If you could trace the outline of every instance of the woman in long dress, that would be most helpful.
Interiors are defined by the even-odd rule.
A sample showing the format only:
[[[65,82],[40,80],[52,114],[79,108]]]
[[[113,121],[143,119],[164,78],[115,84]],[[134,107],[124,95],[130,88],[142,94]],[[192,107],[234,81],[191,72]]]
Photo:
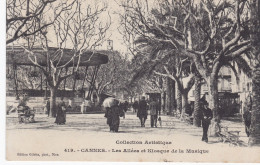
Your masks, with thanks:
[[[58,104],[57,109],[57,113],[55,123],[57,123],[57,125],[64,124],[66,123],[66,110],[65,103],[62,99],[62,102]]]

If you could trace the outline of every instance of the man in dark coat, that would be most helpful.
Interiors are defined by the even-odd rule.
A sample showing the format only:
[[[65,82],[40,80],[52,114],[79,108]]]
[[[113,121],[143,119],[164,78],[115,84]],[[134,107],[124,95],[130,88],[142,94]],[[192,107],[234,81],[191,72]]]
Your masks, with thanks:
[[[203,132],[202,141],[208,142],[208,134],[207,134],[210,123],[212,118],[213,118],[213,114],[210,108],[208,108],[208,104],[207,102],[203,102],[202,105],[202,114],[203,114],[202,118],[202,122]]]
[[[121,108],[117,105],[113,105],[112,107],[108,107],[106,108],[106,112],[105,116],[107,119],[107,124],[109,125],[111,133],[112,132],[118,132],[119,128],[120,121],[120,117],[122,117],[124,113],[122,108]]]
[[[141,127],[145,127],[145,122],[147,118],[147,115],[148,105],[145,99],[145,97],[142,97],[142,99],[139,103],[137,115],[137,117],[139,117],[141,123]]]
[[[153,126],[157,127],[157,121],[159,109],[159,105],[156,100],[157,99],[153,99],[149,106],[151,118],[151,127],[155,127]]]

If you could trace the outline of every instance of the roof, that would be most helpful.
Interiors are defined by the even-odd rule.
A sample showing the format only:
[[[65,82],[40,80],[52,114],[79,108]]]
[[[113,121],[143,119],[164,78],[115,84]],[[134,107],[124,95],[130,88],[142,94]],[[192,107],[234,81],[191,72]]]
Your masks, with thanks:
[[[32,55],[28,55],[28,53],[21,47],[15,46],[13,47],[10,46],[6,47],[6,62],[7,64],[28,65],[32,65],[34,64],[30,61],[29,57],[35,57]],[[94,51],[88,50],[82,54],[80,58],[80,66],[94,66],[98,65],[105,64],[108,62],[108,57],[106,53],[106,51]],[[59,62],[59,66],[63,65],[69,61],[73,55],[74,51],[71,49],[61,49],[63,50],[54,47],[50,47],[49,50],[50,55],[54,56],[55,53],[63,51],[64,53],[63,57],[61,58]],[[42,48],[38,47],[39,48],[33,48],[32,52],[33,51],[37,58],[37,62],[42,66],[46,66],[46,53]],[[57,64],[59,59],[58,58],[55,60],[53,60],[55,65]],[[74,66],[72,60],[68,66]],[[78,58],[79,57],[75,57],[75,62],[77,62]]]

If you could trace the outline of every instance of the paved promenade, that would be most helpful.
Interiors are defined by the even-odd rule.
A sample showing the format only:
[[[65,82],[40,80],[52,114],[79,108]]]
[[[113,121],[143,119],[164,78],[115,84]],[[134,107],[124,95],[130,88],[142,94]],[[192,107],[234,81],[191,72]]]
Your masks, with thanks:
[[[224,158],[231,152],[240,153],[233,158],[229,158],[235,162],[243,162],[243,152],[247,152],[255,149],[259,152],[259,148],[250,148],[245,145],[248,139],[245,134],[243,124],[240,122],[222,121],[222,124],[229,126],[230,130],[241,130],[241,145],[238,147],[233,147],[226,143],[219,142],[218,137],[209,137],[209,143],[201,142],[202,128],[195,127],[174,117],[168,116],[162,116],[162,127],[154,128],[150,128],[150,117],[148,117],[145,127],[141,127],[138,118],[131,112],[127,112],[125,119],[121,118],[120,123],[119,133],[111,133],[104,117],[104,114],[67,114],[67,121],[65,125],[57,125],[54,123],[55,119],[46,117],[46,115],[38,114],[35,117],[36,123],[18,124],[17,114],[11,114],[7,116],[6,130],[7,137],[6,142],[10,151],[16,150],[22,153],[29,148],[31,152],[35,152],[40,154],[45,153],[55,152],[68,160],[81,160],[90,159],[97,160],[96,155],[86,158],[80,153],[70,157],[64,149],[72,149],[81,152],[82,149],[89,148],[94,148],[103,149],[111,155],[104,160],[110,161],[114,160],[118,157],[112,151],[128,149],[130,152],[138,149],[152,150],[156,151],[152,157],[144,157],[143,161],[185,161],[185,159],[195,161],[201,161],[209,159],[213,161],[218,161],[220,155]],[[169,158],[169,153],[165,150],[173,151],[178,149],[178,157],[174,156]],[[9,153],[7,149],[7,153],[11,154],[10,158],[18,159],[22,158],[16,156],[16,153]],[[181,151],[186,152],[200,152],[193,154],[180,154]],[[126,155],[121,155],[119,160],[124,160],[128,159]],[[48,156],[48,160],[59,160],[59,158]],[[134,154],[128,156],[133,157],[132,161],[138,161]],[[43,160],[47,158],[39,156],[39,160]],[[213,158],[212,155],[219,155]],[[100,156],[105,156],[101,154]]]

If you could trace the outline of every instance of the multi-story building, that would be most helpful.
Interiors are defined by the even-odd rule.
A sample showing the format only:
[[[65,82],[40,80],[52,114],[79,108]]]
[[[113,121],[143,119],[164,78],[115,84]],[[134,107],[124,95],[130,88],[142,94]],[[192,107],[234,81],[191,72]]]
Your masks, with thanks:
[[[226,92],[232,92],[232,73],[231,68],[227,67],[222,67],[219,72],[218,87],[218,91],[223,93]],[[203,95],[208,92],[208,87],[206,83],[203,83],[201,87],[201,95]],[[190,101],[194,101],[194,90],[195,90],[194,86],[193,86],[189,93],[189,99]]]
[[[243,113],[243,104],[245,101],[247,97],[252,90],[252,79],[238,67],[236,63],[233,63],[234,69],[236,70],[235,72],[229,67],[222,67],[219,72],[218,84],[218,88],[220,101],[220,108],[222,107],[223,111],[228,111],[225,109],[230,109],[229,106],[234,105],[235,105],[236,110],[233,111]],[[208,88],[206,83],[203,83],[201,87],[201,96],[208,92]],[[194,101],[194,85],[193,87],[189,93],[189,101]],[[245,57],[246,60],[250,65],[251,61],[247,58]]]
[[[240,112],[241,113],[243,113],[243,108],[242,110],[243,104],[248,94],[252,89],[252,81],[243,71],[239,70],[237,66],[235,64],[236,74],[232,70],[230,67],[222,67],[219,72],[218,84],[220,112],[224,115],[228,115]],[[206,83],[203,83],[201,87],[201,96],[208,92],[208,88]],[[194,87],[190,90],[189,95],[189,101],[194,101]]]

